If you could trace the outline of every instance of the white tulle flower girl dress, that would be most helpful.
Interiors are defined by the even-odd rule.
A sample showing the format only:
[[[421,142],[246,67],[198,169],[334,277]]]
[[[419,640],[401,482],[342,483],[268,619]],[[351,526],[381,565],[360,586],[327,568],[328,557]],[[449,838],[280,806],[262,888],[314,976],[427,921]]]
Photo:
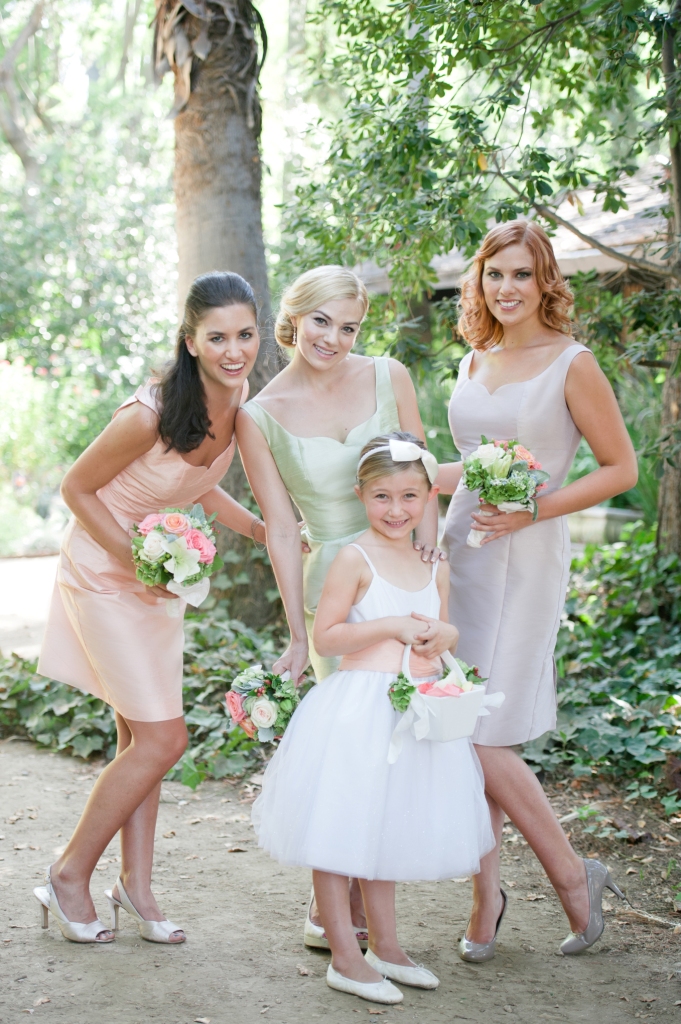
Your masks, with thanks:
[[[408,732],[396,763],[387,763],[391,736],[402,715],[393,709],[387,692],[400,670],[404,646],[394,639],[342,659],[341,668],[313,688],[300,703],[266,772],[261,795],[253,805],[253,820],[260,846],[279,862],[370,880],[436,880],[478,873],[480,858],[494,847],[481,767],[469,738],[446,742],[418,741]],[[351,608],[348,623],[417,612],[439,619],[440,601],[436,581],[437,562],[430,583],[417,593],[401,589],[380,577],[363,548],[356,544],[372,570],[373,581],[363,598]],[[434,679],[432,662],[427,678]],[[419,666],[411,668],[416,680]],[[391,671],[374,670],[376,664]]]

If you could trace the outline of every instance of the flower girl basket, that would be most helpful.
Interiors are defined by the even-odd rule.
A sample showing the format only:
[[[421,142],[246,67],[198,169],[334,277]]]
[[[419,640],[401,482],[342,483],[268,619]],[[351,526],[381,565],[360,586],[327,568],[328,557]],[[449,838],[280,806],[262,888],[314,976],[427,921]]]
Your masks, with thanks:
[[[454,682],[466,691],[456,696],[432,696],[420,693],[418,689],[413,693],[410,704],[392,734],[388,756],[388,763],[395,763],[401,751],[404,733],[410,729],[417,741],[426,740],[438,742],[448,742],[473,735],[478,717],[490,714],[489,707],[499,707],[505,700],[504,693],[487,694],[483,685],[473,685],[471,689],[466,689],[469,685],[457,660],[446,650],[441,656],[442,661],[451,670],[446,679],[447,683]],[[414,686],[409,667],[411,645],[405,645],[401,672]]]

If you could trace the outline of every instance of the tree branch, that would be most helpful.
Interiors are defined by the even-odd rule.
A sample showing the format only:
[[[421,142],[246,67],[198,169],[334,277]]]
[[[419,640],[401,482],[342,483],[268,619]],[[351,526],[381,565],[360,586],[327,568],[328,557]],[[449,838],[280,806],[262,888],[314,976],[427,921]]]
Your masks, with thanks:
[[[44,0],[38,0],[27,22],[5,54],[0,64],[0,89],[4,92],[7,101],[6,105],[0,103],[0,126],[9,144],[20,158],[28,181],[37,181],[39,177],[39,164],[32,152],[29,137],[20,123],[20,114],[14,79],[14,66],[19,55],[28,41],[40,28],[44,7]]]
[[[653,274],[662,278],[676,278],[681,279],[681,268],[672,268],[644,259],[630,256],[602,243],[594,237],[584,233],[571,223],[558,215],[554,210],[544,204],[529,201],[529,205],[538,213],[555,224],[564,227],[583,241],[604,254],[630,266]],[[524,198],[520,189],[501,171],[497,164],[495,174],[502,179],[517,196]]]

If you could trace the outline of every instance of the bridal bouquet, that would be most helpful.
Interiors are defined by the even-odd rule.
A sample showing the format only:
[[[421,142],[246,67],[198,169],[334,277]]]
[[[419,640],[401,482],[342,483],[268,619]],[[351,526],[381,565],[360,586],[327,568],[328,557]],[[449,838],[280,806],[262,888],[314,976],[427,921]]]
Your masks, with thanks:
[[[257,733],[260,742],[270,741],[283,733],[300,701],[300,697],[295,685],[287,672],[282,676],[264,670],[261,665],[255,665],[237,675],[226,695],[226,706],[235,724],[239,724],[251,739]]]
[[[489,441],[483,434],[481,445],[465,459],[462,483],[469,491],[480,491],[481,502],[496,506],[501,512],[536,511],[535,495],[545,484],[549,477],[534,456],[516,440],[504,441],[495,440]],[[479,547],[485,535],[483,531],[471,529],[467,539],[468,546]],[[482,511],[481,515],[492,515]]]
[[[147,516],[142,522],[132,526],[132,547],[137,579],[148,586],[164,585],[171,592],[196,607],[206,599],[210,588],[209,577],[224,565],[217,553],[212,525],[216,514],[206,517],[203,507],[197,503],[189,511],[171,507]]]

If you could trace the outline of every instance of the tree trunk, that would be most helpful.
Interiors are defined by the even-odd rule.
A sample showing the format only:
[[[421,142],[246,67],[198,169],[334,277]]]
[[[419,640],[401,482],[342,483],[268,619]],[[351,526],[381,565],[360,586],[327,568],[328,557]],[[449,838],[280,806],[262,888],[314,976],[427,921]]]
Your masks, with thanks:
[[[259,306],[262,332],[261,352],[249,380],[252,396],[277,372],[277,362],[268,333],[271,308],[261,218],[261,161],[259,144],[261,116],[257,85],[267,39],[259,15],[249,0],[194,0],[186,6],[178,0],[157,0],[156,65],[159,74],[171,68],[175,76],[175,166],[174,183],[178,245],[178,302],[181,311],[188,288],[196,275],[216,269],[240,273],[253,286]],[[257,627],[277,617],[279,605],[267,600],[266,592],[277,589],[268,561],[257,554],[251,541],[224,530],[220,537],[221,555],[227,553],[226,569],[233,585],[215,596],[228,598],[230,615]],[[246,505],[252,501],[240,460],[236,460],[222,484],[231,495]]]
[[[670,364],[663,390],[662,403],[661,432],[664,448],[668,449],[668,457],[663,460],[663,471],[658,500],[658,548],[662,554],[674,553],[681,557],[681,452],[680,448],[681,436],[679,413],[681,405],[681,376],[679,372],[679,346],[673,342],[666,356]],[[678,70],[675,56],[676,20],[681,12],[681,0],[675,0],[665,32],[662,47],[662,63],[667,88],[666,103],[668,116],[679,118],[679,93]],[[681,260],[681,144],[678,138],[678,128],[674,126],[670,134],[671,199],[673,215],[673,240],[671,262],[679,264]],[[669,286],[678,286],[673,278]]]

